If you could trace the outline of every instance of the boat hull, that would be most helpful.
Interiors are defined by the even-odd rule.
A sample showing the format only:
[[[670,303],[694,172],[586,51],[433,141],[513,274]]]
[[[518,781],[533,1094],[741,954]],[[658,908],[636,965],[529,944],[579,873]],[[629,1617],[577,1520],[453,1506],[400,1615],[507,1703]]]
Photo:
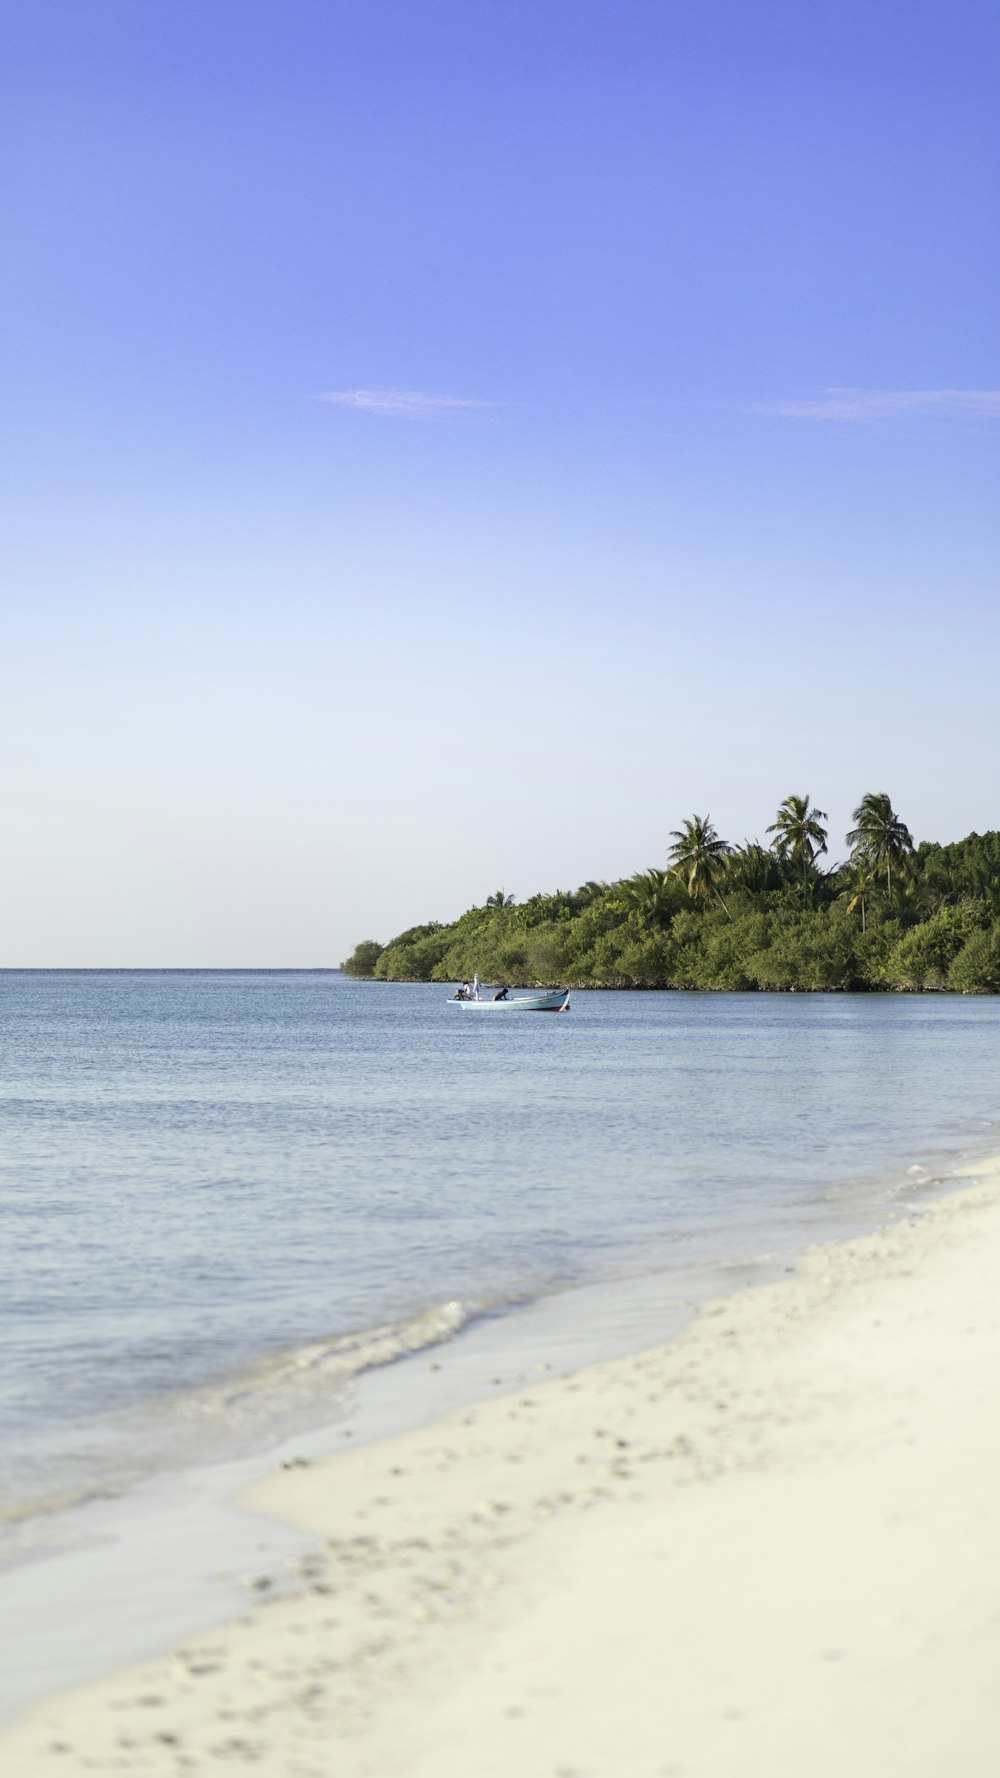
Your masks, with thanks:
[[[472,1010],[502,1012],[526,1011],[547,1012],[560,1012],[569,1010],[570,991],[558,990],[554,992],[499,1001],[489,998],[477,1000],[459,1000],[451,997],[448,1003]]]

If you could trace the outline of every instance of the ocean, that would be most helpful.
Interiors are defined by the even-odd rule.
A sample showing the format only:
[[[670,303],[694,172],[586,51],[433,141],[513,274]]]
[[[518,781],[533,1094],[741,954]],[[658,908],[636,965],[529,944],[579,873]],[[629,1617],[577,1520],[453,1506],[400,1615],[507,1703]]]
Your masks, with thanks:
[[[1000,1006],[991,998],[578,992],[566,1016],[474,1014],[447,1004],[447,986],[355,983],[334,972],[51,972],[0,972],[0,1335],[0,1561],[22,1565],[72,1545],[76,1511],[86,1500],[124,1498],[146,1479],[271,1449],[294,1432],[349,1420],[365,1373],[418,1353],[412,1384],[487,1324],[496,1347],[543,1307],[566,1367],[622,1343],[667,1337],[696,1298],[781,1269],[803,1247],[918,1206],[949,1166],[995,1149],[1000,1113]],[[607,1312],[613,1303],[634,1305],[632,1320]]]

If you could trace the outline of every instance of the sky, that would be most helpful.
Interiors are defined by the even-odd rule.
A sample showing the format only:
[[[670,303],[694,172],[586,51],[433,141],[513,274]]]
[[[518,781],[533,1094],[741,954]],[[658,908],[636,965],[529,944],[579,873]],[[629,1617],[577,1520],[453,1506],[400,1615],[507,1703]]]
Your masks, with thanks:
[[[0,22],[2,465],[0,705],[0,965],[15,966],[304,967],[337,964],[359,940],[457,914],[502,886],[519,897],[663,864],[670,831],[698,811],[733,842],[761,836],[785,795],[808,793],[829,816],[834,859],[861,794],[885,789],[917,838],[947,840],[1000,825],[996,683],[1000,644],[1000,122],[1000,12],[979,0],[613,0],[40,0]]]

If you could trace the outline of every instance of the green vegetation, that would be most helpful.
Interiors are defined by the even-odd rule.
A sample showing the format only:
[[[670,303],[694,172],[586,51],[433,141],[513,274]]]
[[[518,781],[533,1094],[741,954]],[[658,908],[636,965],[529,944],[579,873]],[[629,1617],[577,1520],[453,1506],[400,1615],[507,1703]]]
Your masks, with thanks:
[[[451,982],[479,971],[484,980],[515,984],[738,990],[952,990],[967,993],[1000,993],[1000,832],[974,833],[954,844],[915,843],[884,792],[866,794],[854,812],[847,861],[823,870],[819,862],[827,853],[827,817],[804,796],[786,796],[767,832],[775,836],[770,848],[755,840],[736,847],[719,837],[708,816],[691,816],[670,837],[666,868],[653,867],[614,883],[590,881],[574,891],[534,896],[522,903],[500,889],[451,924],[416,925],[383,946],[366,939],[341,967],[356,978]]]

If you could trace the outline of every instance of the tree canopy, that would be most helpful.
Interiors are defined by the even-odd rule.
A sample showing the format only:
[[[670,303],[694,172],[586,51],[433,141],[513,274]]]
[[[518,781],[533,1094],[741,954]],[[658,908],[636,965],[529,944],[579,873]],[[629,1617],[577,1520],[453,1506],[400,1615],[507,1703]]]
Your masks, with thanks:
[[[777,835],[773,849],[782,861],[790,861],[800,872],[804,891],[808,888],[816,857],[827,851],[827,830],[820,824],[829,818],[823,811],[810,807],[809,796],[788,795],[780,806],[775,822],[768,827],[767,833]]]
[[[667,852],[671,867],[686,885],[688,893],[692,898],[706,898],[712,894],[725,907],[717,884],[730,848],[728,843],[719,838],[709,816],[693,815],[683,822],[682,828],[671,833],[672,844]]]
[[[886,875],[886,894],[891,897],[893,867],[899,872],[913,849],[913,842],[909,830],[895,813],[887,792],[865,794],[852,816],[857,826],[847,834],[852,861],[857,864],[865,864]]]

